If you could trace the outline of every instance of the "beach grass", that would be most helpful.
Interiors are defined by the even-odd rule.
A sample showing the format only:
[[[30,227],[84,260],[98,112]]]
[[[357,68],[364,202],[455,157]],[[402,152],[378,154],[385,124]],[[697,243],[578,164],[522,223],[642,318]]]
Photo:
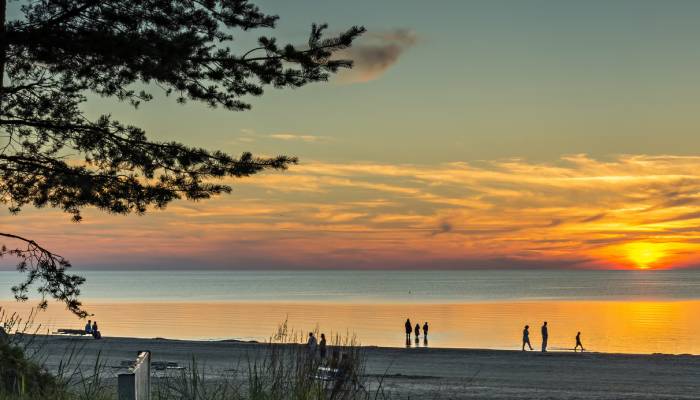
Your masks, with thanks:
[[[330,341],[328,357],[322,359],[317,352],[310,352],[308,346],[302,345],[305,335],[290,331],[284,322],[265,345],[250,353],[245,361],[226,371],[210,370],[193,355],[189,364],[182,369],[163,373],[152,378],[151,399],[156,400],[365,400],[386,398],[380,383],[373,390],[364,373],[364,360],[361,348],[354,337],[334,336]],[[91,367],[85,369],[83,360],[85,350],[76,343],[65,350],[56,372],[50,373],[43,365],[40,336],[33,324],[33,314],[24,320],[16,314],[6,315],[0,309],[0,321],[9,334],[0,345],[0,400],[54,399],[59,400],[112,400],[117,398],[115,377],[98,352]],[[319,374],[319,367],[338,372],[331,377]]]
[[[305,336],[301,334],[290,333],[285,322],[266,345],[249,356],[246,361],[223,373],[214,374],[206,372],[204,367],[194,357],[187,368],[175,374],[166,375],[155,380],[153,395],[154,400],[306,400],[359,400],[380,399],[379,392],[373,392],[364,375],[364,362],[361,348],[353,338],[337,336],[331,342],[331,356],[324,360],[316,353],[311,353],[306,346],[297,345]],[[321,379],[318,374],[319,367],[338,368],[342,371],[342,375],[336,379]]]

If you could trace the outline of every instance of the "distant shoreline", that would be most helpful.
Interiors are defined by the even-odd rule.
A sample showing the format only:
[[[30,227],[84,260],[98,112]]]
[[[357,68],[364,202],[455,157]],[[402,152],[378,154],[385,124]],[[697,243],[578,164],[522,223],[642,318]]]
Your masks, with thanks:
[[[460,352],[513,352],[521,354],[544,354],[537,349],[530,351],[524,351],[516,349],[500,348],[448,347],[412,346],[408,348],[397,346],[363,345],[358,346],[364,349],[378,349],[412,351],[437,351]],[[268,346],[269,342],[257,340],[235,339],[184,339],[161,337],[114,337],[106,336],[102,339],[121,341],[155,341],[175,343],[212,343]],[[590,354],[613,356],[669,357],[696,357],[700,358],[700,354],[684,353],[664,353],[660,352],[648,353],[638,353],[610,352],[587,350],[583,352],[574,352],[573,348],[571,349],[552,348],[550,347],[545,355],[552,354],[575,354],[579,355]],[[82,336],[51,334],[38,334],[37,337],[54,338],[58,338],[70,340],[87,341],[92,342],[96,340],[89,336]],[[306,344],[300,343],[286,343],[282,346],[303,346]]]

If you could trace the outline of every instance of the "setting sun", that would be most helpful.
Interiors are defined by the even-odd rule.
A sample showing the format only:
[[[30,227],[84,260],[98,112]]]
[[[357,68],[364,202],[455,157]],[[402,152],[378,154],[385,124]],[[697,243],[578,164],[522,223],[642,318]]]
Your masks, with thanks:
[[[625,246],[627,257],[630,261],[634,263],[637,268],[642,269],[650,269],[654,263],[660,260],[668,255],[667,251],[668,249],[666,245],[662,243],[657,243],[640,242],[636,243],[630,243]]]

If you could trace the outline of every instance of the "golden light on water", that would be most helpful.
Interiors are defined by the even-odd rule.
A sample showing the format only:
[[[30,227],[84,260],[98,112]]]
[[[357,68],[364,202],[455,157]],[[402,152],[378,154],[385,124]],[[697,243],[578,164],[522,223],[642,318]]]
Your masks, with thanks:
[[[700,327],[700,300],[670,301],[639,300],[621,301],[512,301],[437,304],[381,304],[293,302],[278,303],[228,302],[96,302],[88,300],[90,310],[107,337],[159,337],[189,339],[220,339],[267,340],[282,322],[287,321],[290,330],[302,334],[317,328],[329,335],[355,336],[362,344],[371,345],[405,347],[403,324],[407,316],[415,323],[430,322],[430,347],[449,347],[519,349],[522,329],[527,324],[534,328],[533,341],[539,340],[539,327],[545,319],[550,327],[550,345],[553,350],[571,351],[577,331],[582,332],[584,346],[591,351],[634,353],[678,353],[700,354],[700,342],[696,339]],[[36,323],[41,323],[42,332],[63,328],[81,328],[84,323],[59,306],[52,304],[46,312],[39,313]],[[27,316],[32,304],[0,301],[0,308]]]

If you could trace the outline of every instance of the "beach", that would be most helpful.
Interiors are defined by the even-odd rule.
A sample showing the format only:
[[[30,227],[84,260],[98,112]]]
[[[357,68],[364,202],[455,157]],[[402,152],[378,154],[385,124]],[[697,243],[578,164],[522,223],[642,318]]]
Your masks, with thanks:
[[[139,350],[152,350],[154,362],[172,362],[186,369],[196,358],[199,371],[216,380],[227,374],[245,378],[248,360],[263,355],[271,336],[283,325],[296,344],[310,331],[326,334],[332,344],[336,336],[352,339],[363,346],[365,381],[371,390],[383,389],[385,398],[531,399],[700,399],[699,297],[700,271],[674,271],[650,273],[623,271],[442,271],[438,274],[416,271],[269,272],[265,271],[179,271],[163,276],[157,272],[90,271],[87,276],[90,283],[83,299],[92,320],[97,320],[105,339],[96,341],[89,337],[37,336],[41,359],[55,373],[72,349],[79,349],[80,369],[91,372],[99,355],[108,382],[125,369],[116,368],[134,359]],[[33,302],[17,303],[5,296],[0,305],[4,313],[34,319],[29,332],[52,333],[62,328],[81,329],[86,323],[55,303],[46,310],[32,315]],[[539,349],[542,321],[548,321],[550,352],[519,352],[524,324],[529,324],[533,348]],[[405,346],[404,323],[409,316],[413,325],[430,322],[429,340],[411,341],[409,349]],[[587,353],[572,352],[578,330]],[[0,277],[11,281],[13,275],[6,273]]]
[[[363,347],[366,364],[366,374],[371,385],[376,388],[380,380],[385,391],[391,394],[392,398],[523,399],[700,399],[700,356],[684,355],[649,355],[555,352],[548,353],[477,349],[397,348]],[[54,336],[41,336],[37,341],[41,346],[48,368],[55,370],[70,348],[80,348],[82,368],[92,369],[98,354],[107,367],[117,366],[123,361],[133,359],[139,350],[151,350],[154,361],[174,362],[186,367],[194,357],[203,368],[213,374],[240,369],[251,358],[265,350],[265,344],[230,341],[195,341],[156,339],[108,338],[100,340]]]

